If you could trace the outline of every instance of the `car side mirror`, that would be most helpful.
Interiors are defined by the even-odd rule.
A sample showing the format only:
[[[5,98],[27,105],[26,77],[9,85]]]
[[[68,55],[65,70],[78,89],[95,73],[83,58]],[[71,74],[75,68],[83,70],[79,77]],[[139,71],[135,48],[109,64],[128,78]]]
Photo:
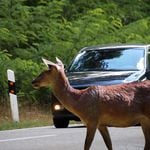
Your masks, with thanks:
[[[148,80],[150,80],[150,70],[147,70],[145,75]]]

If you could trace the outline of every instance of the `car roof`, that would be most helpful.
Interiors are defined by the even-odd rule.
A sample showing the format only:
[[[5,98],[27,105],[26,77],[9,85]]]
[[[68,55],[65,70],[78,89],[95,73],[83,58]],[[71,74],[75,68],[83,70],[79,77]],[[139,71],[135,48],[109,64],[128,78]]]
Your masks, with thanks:
[[[141,47],[146,48],[150,47],[150,44],[115,44],[113,45],[99,45],[93,46],[85,47],[80,50],[81,53],[83,51],[96,50],[110,49],[123,48],[130,48],[139,47],[140,48]]]

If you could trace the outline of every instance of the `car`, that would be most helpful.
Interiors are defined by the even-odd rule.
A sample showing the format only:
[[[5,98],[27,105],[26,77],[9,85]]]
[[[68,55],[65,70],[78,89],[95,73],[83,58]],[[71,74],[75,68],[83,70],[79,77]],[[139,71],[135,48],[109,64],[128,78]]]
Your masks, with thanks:
[[[116,45],[96,46],[86,47],[80,50],[69,66],[66,70],[66,74],[69,80],[71,86],[77,89],[84,89],[90,86],[101,85],[103,86],[119,84],[145,80],[150,79],[150,44],[145,44],[137,45],[139,44],[129,45]],[[67,128],[70,120],[80,121],[80,119],[66,109],[64,107],[57,99],[53,94],[52,99],[51,107],[54,125],[57,128]]]

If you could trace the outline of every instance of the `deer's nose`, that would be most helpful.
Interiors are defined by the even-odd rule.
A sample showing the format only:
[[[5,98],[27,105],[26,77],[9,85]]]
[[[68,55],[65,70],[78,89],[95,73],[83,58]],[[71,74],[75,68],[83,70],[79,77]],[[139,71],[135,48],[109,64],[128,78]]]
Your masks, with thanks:
[[[38,86],[38,82],[37,84],[36,80],[33,80],[32,82],[32,86],[35,88],[39,87]]]
[[[32,83],[32,85],[35,84],[35,80],[33,80]]]
[[[34,80],[30,83],[32,83],[32,86],[37,86],[37,84],[36,80]]]

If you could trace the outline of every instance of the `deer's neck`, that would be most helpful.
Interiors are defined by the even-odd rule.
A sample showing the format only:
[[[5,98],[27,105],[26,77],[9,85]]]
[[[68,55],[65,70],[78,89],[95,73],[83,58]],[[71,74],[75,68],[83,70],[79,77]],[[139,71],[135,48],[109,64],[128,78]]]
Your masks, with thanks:
[[[74,112],[75,109],[76,111],[77,104],[77,100],[80,96],[80,91],[75,89],[70,85],[68,80],[66,76],[64,75],[66,74],[62,74],[59,78],[55,80],[55,84],[53,86],[53,92],[55,96],[66,108],[72,112]]]

